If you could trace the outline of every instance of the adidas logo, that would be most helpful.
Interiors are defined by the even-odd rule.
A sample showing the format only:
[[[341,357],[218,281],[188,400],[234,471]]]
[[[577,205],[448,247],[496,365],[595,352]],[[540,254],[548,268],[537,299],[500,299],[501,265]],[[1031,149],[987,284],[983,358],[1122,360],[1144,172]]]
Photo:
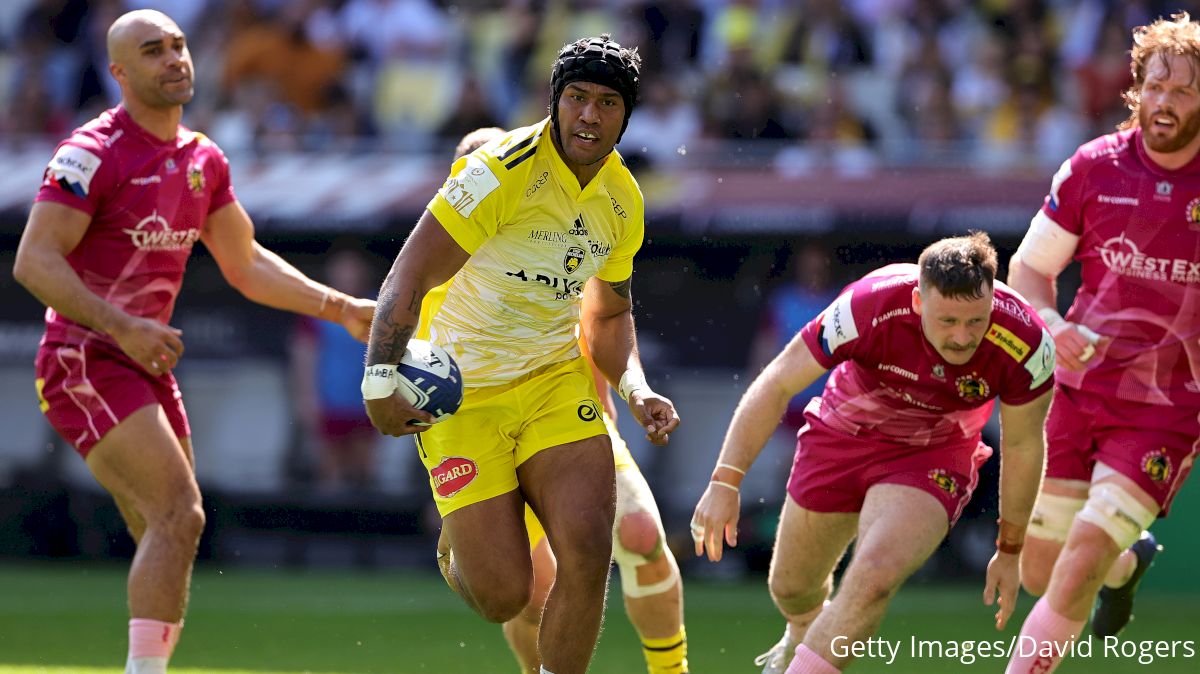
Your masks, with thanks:
[[[588,236],[588,231],[582,217],[582,213],[574,221],[572,229],[569,230],[568,234],[578,236]]]

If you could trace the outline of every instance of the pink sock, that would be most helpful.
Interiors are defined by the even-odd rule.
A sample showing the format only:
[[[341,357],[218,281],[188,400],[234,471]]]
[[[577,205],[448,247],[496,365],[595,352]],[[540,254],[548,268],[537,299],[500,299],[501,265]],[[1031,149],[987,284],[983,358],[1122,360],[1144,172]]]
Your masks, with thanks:
[[[161,657],[169,659],[179,638],[183,623],[171,623],[149,619],[134,618],[129,621],[129,658]]]
[[[840,671],[806,646],[802,644],[795,649],[795,656],[784,674],[838,674]]]
[[[1049,674],[1055,670],[1070,646],[1080,634],[1085,622],[1068,619],[1055,611],[1044,597],[1037,602],[1025,621],[1005,674]]]

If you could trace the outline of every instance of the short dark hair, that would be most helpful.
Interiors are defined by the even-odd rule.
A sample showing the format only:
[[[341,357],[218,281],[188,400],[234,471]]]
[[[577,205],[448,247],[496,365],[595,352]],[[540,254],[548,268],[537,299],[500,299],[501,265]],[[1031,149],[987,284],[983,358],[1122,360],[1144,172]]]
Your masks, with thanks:
[[[461,139],[456,147],[453,159],[455,161],[504,134],[504,130],[498,127],[481,127],[470,132]]]
[[[976,231],[964,236],[943,239],[932,244],[923,250],[918,259],[921,287],[933,287],[944,297],[960,299],[980,299],[993,286],[998,267],[997,253],[987,234]]]

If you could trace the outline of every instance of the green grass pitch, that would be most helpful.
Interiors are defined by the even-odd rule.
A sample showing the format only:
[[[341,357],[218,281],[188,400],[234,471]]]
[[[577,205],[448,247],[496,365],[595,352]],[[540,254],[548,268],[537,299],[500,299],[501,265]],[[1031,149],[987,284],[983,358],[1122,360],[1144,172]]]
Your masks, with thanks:
[[[172,674],[395,674],[518,673],[497,627],[483,623],[454,596],[436,575],[382,572],[368,573],[225,570],[209,565],[197,571],[187,629],[173,663]],[[0,674],[120,674],[125,646],[124,569],[119,567],[58,563],[0,565]],[[860,660],[850,671],[925,674],[941,672],[1003,672],[1003,658],[980,659],[970,666],[953,657],[912,657],[910,639],[950,641],[1009,639],[1032,604],[1027,597],[1006,633],[997,634],[991,626],[991,610],[980,603],[981,587],[915,584],[900,591],[879,636],[901,643],[898,658],[890,665],[881,660]],[[686,594],[691,670],[695,674],[756,673],[751,659],[776,641],[783,626],[768,597],[764,578],[738,583],[689,583]],[[1124,636],[1133,641],[1200,640],[1200,591],[1188,594],[1157,592],[1141,597],[1137,619]],[[636,638],[614,593],[591,673],[600,674],[638,674],[645,671]],[[1151,667],[1095,650],[1090,658],[1070,661],[1058,671],[1067,673],[1200,672],[1200,645],[1195,657],[1158,658]]]

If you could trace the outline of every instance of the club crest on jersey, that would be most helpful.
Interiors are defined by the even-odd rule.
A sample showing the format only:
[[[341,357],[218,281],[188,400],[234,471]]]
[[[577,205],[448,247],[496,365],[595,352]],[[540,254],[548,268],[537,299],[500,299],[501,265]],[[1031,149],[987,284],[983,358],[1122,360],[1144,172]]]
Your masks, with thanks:
[[[956,387],[961,398],[969,402],[976,402],[988,398],[990,394],[990,388],[987,381],[973,373],[970,375],[965,375],[958,377],[955,381]]]
[[[586,254],[582,248],[577,246],[571,246],[567,251],[563,259],[562,265],[565,272],[570,274],[576,271],[580,266]]]
[[[439,464],[430,470],[431,482],[438,495],[443,498],[449,498],[463,489],[471,483],[478,474],[478,467],[475,461],[464,457],[444,457]]]
[[[205,178],[202,170],[197,164],[189,164],[187,172],[187,182],[190,189],[197,197],[203,193],[205,185]]]
[[[953,498],[957,493],[958,487],[956,479],[944,470],[940,469],[933,469],[928,474],[929,479],[940,489]]]
[[[1185,216],[1189,225],[1189,229],[1195,230],[1200,229],[1200,197],[1196,197],[1187,203]]]
[[[1155,483],[1161,483],[1169,481],[1172,473],[1172,468],[1171,461],[1164,448],[1163,449],[1155,450],[1149,452],[1143,456],[1140,462],[1142,471]]]

